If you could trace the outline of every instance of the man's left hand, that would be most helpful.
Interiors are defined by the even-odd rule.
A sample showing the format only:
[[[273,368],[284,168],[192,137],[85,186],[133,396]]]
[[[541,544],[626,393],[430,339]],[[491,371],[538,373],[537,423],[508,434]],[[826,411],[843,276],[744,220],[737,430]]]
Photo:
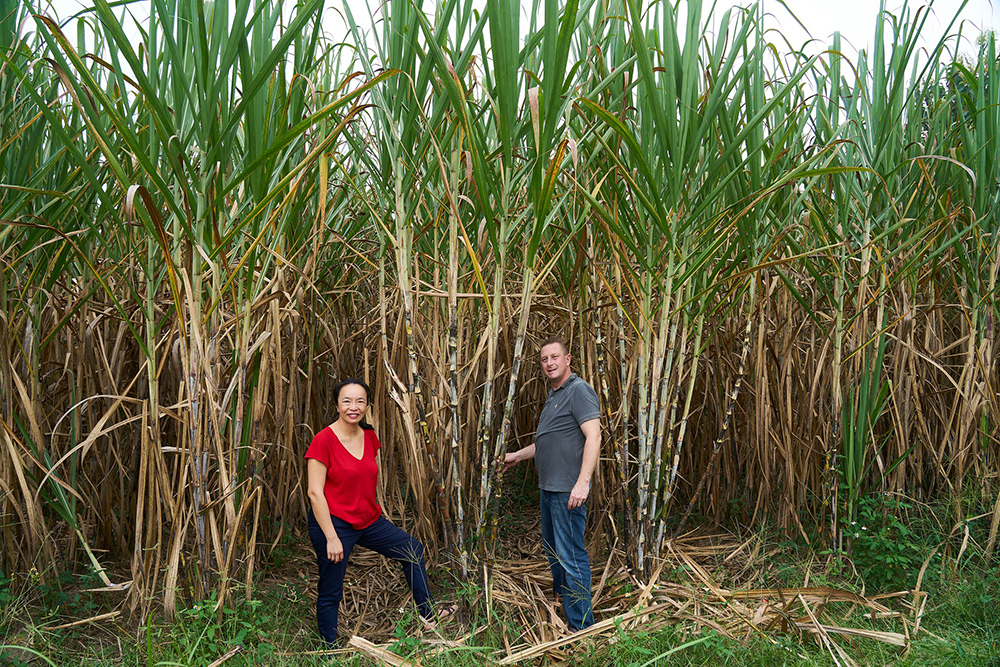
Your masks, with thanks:
[[[586,501],[589,495],[590,487],[590,482],[578,481],[574,486],[570,494],[568,505],[568,509],[572,510],[583,505]]]

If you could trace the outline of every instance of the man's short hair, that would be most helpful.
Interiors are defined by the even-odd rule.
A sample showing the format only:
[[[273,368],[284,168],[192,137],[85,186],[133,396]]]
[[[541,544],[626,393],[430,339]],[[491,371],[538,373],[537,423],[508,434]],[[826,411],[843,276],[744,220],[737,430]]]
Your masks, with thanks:
[[[559,344],[565,354],[569,355],[569,348],[564,338],[558,335],[553,335],[543,340],[539,347],[539,351],[545,347],[552,344]]]

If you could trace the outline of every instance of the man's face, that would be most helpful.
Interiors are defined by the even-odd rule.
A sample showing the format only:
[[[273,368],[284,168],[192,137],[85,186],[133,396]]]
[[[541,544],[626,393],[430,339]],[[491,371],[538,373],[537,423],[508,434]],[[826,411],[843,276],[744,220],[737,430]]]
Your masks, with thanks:
[[[567,379],[570,374],[570,367],[571,357],[563,348],[559,343],[553,343],[543,347],[540,352],[540,360],[542,369],[552,385],[558,387]]]

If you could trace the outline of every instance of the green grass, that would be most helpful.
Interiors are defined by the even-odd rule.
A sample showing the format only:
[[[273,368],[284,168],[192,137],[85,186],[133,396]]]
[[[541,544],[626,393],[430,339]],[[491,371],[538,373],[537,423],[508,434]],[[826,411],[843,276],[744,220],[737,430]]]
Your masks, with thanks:
[[[273,561],[248,602],[242,595],[232,596],[219,614],[212,609],[213,600],[182,607],[173,623],[154,615],[145,622],[122,619],[62,630],[50,629],[68,619],[83,618],[111,610],[108,600],[83,590],[93,585],[91,578],[64,573],[43,584],[36,580],[13,581],[0,572],[0,645],[25,647],[0,649],[0,664],[18,666],[35,664],[117,666],[209,665],[237,645],[244,648],[225,663],[229,667],[257,665],[370,665],[367,659],[351,653],[322,654],[313,625],[313,604],[307,593],[313,582],[302,547],[289,544],[279,560]],[[1000,582],[996,558],[987,563],[973,547],[956,566],[955,557],[934,559],[924,580],[929,596],[920,631],[904,655],[897,647],[871,640],[835,637],[835,641],[860,665],[941,666],[1000,666]],[[733,640],[684,622],[651,631],[635,630],[578,644],[566,650],[580,667],[700,665],[743,666],[835,665],[827,650],[810,639],[774,631]],[[472,605],[468,630],[480,629],[465,646],[432,656],[418,639],[417,619],[410,610],[398,614],[390,636],[368,638],[389,645],[399,655],[417,657],[428,667],[460,667],[486,664],[505,652],[505,646],[521,643],[521,629],[500,608],[494,608],[494,618],[487,620],[483,604]],[[753,586],[800,586],[808,570],[811,585],[826,584],[860,591],[864,583],[855,573],[864,570],[864,562],[845,568],[842,559],[826,558],[800,544],[772,535],[766,537],[768,557],[748,581]],[[839,626],[904,633],[908,630],[899,619],[871,619],[862,608],[829,610],[823,620]],[[437,570],[442,597],[467,601],[481,600],[474,587],[460,588]],[[720,556],[710,571],[724,585],[748,585]],[[934,536],[919,530],[922,541],[912,547],[927,549]],[[928,517],[915,516],[909,523],[917,528],[926,524]],[[445,628],[446,637],[462,635],[457,625]],[[677,570],[667,577],[681,581],[684,573]]]

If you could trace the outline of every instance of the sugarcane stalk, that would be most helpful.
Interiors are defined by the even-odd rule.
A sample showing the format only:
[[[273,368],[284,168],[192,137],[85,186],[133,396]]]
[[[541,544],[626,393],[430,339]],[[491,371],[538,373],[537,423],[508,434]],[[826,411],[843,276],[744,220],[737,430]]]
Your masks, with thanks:
[[[488,554],[486,535],[489,506],[494,481],[491,475],[501,463],[490,457],[489,445],[491,441],[493,418],[493,383],[496,372],[497,345],[500,328],[500,316],[503,305],[503,282],[507,253],[506,245],[502,243],[499,249],[493,282],[493,300],[489,315],[489,325],[485,334],[487,338],[487,366],[483,389],[482,414],[478,437],[481,467],[480,488],[476,533],[478,537],[480,552],[485,561]],[[500,238],[505,238],[507,222],[501,223]]]
[[[428,424],[426,407],[424,402],[413,331],[413,310],[412,295],[414,278],[410,274],[410,264],[412,256],[412,226],[407,224],[403,202],[403,193],[402,176],[406,167],[400,158],[397,164],[395,176],[396,192],[396,217],[398,284],[403,304],[403,314],[406,339],[410,383],[408,388],[417,412],[417,421],[425,452],[431,467],[433,487],[439,511],[446,524],[450,523],[448,519],[448,505],[437,455]],[[447,541],[448,530],[444,532]]]
[[[752,315],[756,283],[756,279],[751,283],[750,306],[750,313],[748,314],[739,366],[736,379],[731,393],[728,398],[726,410],[721,428],[712,446],[712,452],[707,465],[691,497],[674,535],[678,536],[682,534],[687,521],[692,513],[695,504],[713,469],[723,444],[727,438],[730,425],[745,374],[747,357],[750,348],[753,319]]]
[[[186,375],[189,404],[188,417],[188,446],[192,480],[192,505],[196,534],[196,544],[198,552],[198,566],[196,570],[199,598],[208,587],[207,578],[211,554],[207,547],[207,537],[205,517],[201,510],[203,504],[207,502],[207,491],[205,487],[206,465],[203,455],[204,450],[201,405],[202,347],[201,320],[201,260],[197,253],[191,252],[190,284],[188,298],[189,335],[186,359]],[[199,197],[199,207],[203,207],[203,198]]]
[[[645,431],[647,440],[646,453],[646,475],[641,482],[647,486],[646,505],[643,523],[640,527],[641,541],[644,547],[648,546],[652,535],[652,524],[656,511],[656,479],[659,475],[659,466],[656,460],[660,458],[659,444],[663,440],[657,438],[657,426],[666,414],[666,385],[669,381],[669,371],[666,367],[666,349],[669,341],[670,305],[672,282],[672,275],[668,275],[668,280],[659,305],[660,315],[654,338],[652,355],[653,365],[648,397],[649,406]]]
[[[654,552],[659,553],[662,536],[662,518],[659,513],[658,503],[663,475],[663,441],[670,438],[670,434],[667,430],[668,402],[672,404],[670,411],[671,432],[677,404],[676,396],[679,391],[674,391],[675,397],[674,401],[669,400],[672,373],[680,318],[682,314],[684,287],[683,283],[678,287],[676,300],[678,305],[676,317],[671,319],[667,356],[660,384],[659,406],[655,440],[655,461],[653,469],[653,490],[650,497],[651,506],[650,510],[651,518],[657,520],[658,526]],[[664,317],[670,317],[667,313],[670,309],[671,293],[668,287],[663,304]]]
[[[620,298],[616,304],[618,340],[618,347],[620,363],[619,376],[619,389],[621,400],[620,412],[621,416],[621,436],[616,452],[623,503],[624,526],[626,536],[631,534],[632,517],[631,496],[629,485],[630,474],[629,459],[630,425],[630,395],[628,377],[628,358],[626,352],[626,331],[624,311]],[[615,280],[618,293],[622,293],[622,275],[621,266],[616,262]],[[629,548],[627,557],[630,565],[634,564],[633,550]]]
[[[698,318],[693,344],[694,352],[688,382],[688,386],[680,424],[675,423],[685,365],[687,348],[689,341],[688,336],[683,335],[677,361],[678,379],[671,408],[669,434],[677,433],[674,447],[668,447],[667,456],[670,461],[669,469],[666,474],[667,478],[663,492],[663,505],[659,517],[657,530],[656,547],[658,553],[662,548],[666,525],[666,514],[671,505],[680,461],[680,454],[683,446],[686,428],[690,412],[698,364],[703,318]],[[685,332],[691,328],[691,318],[686,308],[683,314]]]
[[[675,443],[673,447],[671,468],[665,494],[665,506],[669,505],[672,500],[679,471],[680,459],[685,439],[688,422],[690,415],[699,362],[701,355],[701,343],[705,318],[703,309],[699,308],[698,313],[694,318],[695,331],[692,346],[692,354],[691,367],[688,371],[688,387]],[[685,312],[686,328],[691,329],[690,316]],[[683,359],[678,364],[679,368],[685,368]]]
[[[207,368],[209,375],[206,382],[207,406],[205,418],[208,423],[207,433],[216,459],[216,488],[219,494],[217,503],[221,503],[223,528],[212,533],[215,551],[213,574],[224,580],[230,579],[225,554],[230,551],[229,538],[236,535],[235,527],[236,513],[234,493],[234,471],[231,467],[234,463],[234,457],[226,455],[234,450],[225,444],[232,443],[222,421],[228,411],[226,406],[220,403],[219,389],[222,385],[221,358],[222,334],[219,308],[215,308],[208,317],[209,337]],[[221,299],[223,295],[220,274],[221,267],[216,264],[209,263],[213,293]],[[218,588],[217,604],[221,610],[226,589],[224,585]]]
[[[140,467],[136,511],[134,553],[132,563],[133,588],[130,592],[130,606],[134,609],[139,605],[144,616],[147,612],[152,594],[148,580],[152,563],[144,546],[144,540],[153,524],[145,522],[147,507],[151,512],[160,495],[155,491],[157,486],[157,473],[164,475],[159,463],[160,434],[155,329],[155,311],[158,282],[155,278],[158,257],[156,244],[150,239],[147,243],[145,318],[146,355],[145,364],[148,398],[143,407],[144,413],[140,451]],[[166,494],[166,498],[173,502],[172,494]]]
[[[588,217],[587,223],[589,274],[593,304],[593,326],[595,339],[598,385],[601,392],[601,400],[604,416],[604,433],[607,433],[608,445],[615,454],[618,464],[613,469],[617,486],[615,492],[621,507],[625,509],[622,516],[623,551],[628,554],[631,548],[630,519],[628,507],[627,480],[623,463],[623,438],[615,438],[614,434],[609,381],[607,375],[606,342],[601,317],[603,309],[599,307],[599,296],[603,291],[597,275],[597,251],[592,222]]]
[[[987,318],[980,357],[980,367],[983,368],[984,385],[990,388],[991,378],[988,369],[992,368],[994,363],[994,340],[996,333],[997,319],[995,310]],[[984,556],[987,560],[992,557],[1000,530],[1000,491],[993,507],[993,514],[986,544]],[[987,294],[995,294],[1000,268],[1000,242],[994,239],[994,255],[991,266]],[[994,420],[998,419],[995,388],[983,401],[990,401]],[[982,419],[984,425],[981,429],[984,440],[988,435],[986,424],[989,418],[989,411],[984,409]]]
[[[529,263],[524,268],[519,322],[515,340],[510,379],[500,430],[495,444],[493,460],[497,462],[495,467],[500,471],[507,449],[507,438],[510,431],[514,404],[520,369],[523,357],[524,340],[527,330],[532,292],[534,284],[534,269]],[[493,497],[493,506],[491,516],[490,544],[489,559],[491,562],[497,541],[497,531],[499,523],[499,505],[502,494],[502,475],[497,474]]]
[[[464,505],[462,491],[462,477],[459,465],[461,435],[460,431],[458,377],[458,275],[459,263],[458,240],[458,217],[454,208],[449,216],[448,302],[449,321],[448,326],[449,393],[451,419],[451,449],[456,525],[456,549],[458,553],[463,582],[468,580],[468,555],[465,542],[464,518]],[[457,175],[459,171],[458,159],[459,155],[457,151],[453,155],[452,174]],[[457,190],[453,181],[452,186],[453,191]]]
[[[4,315],[0,320],[0,418],[3,424],[13,424],[13,406],[9,397],[13,396],[14,387],[10,376],[11,372],[10,347],[11,341],[9,315],[11,311],[8,296],[8,271],[0,271],[0,312]],[[16,568],[19,551],[16,547],[16,539],[13,521],[0,521],[0,541],[3,545],[4,556],[0,559],[0,564],[12,570]],[[15,482],[14,462],[13,457],[6,455],[0,456],[0,479],[10,488]],[[13,494],[5,494],[0,501],[0,512],[5,517],[12,517],[20,508],[13,502]],[[1,437],[6,441],[7,437],[4,433]]]
[[[831,424],[829,441],[823,443],[824,465],[823,479],[825,487],[822,497],[822,515],[827,516],[829,521],[829,535],[831,547],[838,542],[839,491],[836,454],[838,444],[842,438],[843,392],[842,386],[843,364],[845,287],[848,248],[845,233],[848,209],[846,205],[839,208],[836,226],[836,238],[841,244],[836,254],[833,296],[836,311],[834,315],[831,396],[830,420]],[[831,65],[831,99],[840,98],[840,59],[834,59]],[[850,183],[845,189],[839,179],[834,179],[831,185],[837,201],[845,201],[850,195]],[[831,139],[839,124],[840,104],[830,104],[829,117]],[[832,48],[836,50],[841,46],[840,32],[834,32]]]
[[[645,572],[646,539],[646,529],[649,511],[648,498],[649,491],[650,445],[648,435],[648,418],[650,398],[647,384],[652,332],[648,317],[651,312],[652,290],[652,279],[647,272],[643,282],[643,313],[641,317],[640,336],[640,351],[638,361],[638,414],[637,418],[638,434],[638,490],[636,523],[639,531],[637,546],[637,565],[640,571]]]

